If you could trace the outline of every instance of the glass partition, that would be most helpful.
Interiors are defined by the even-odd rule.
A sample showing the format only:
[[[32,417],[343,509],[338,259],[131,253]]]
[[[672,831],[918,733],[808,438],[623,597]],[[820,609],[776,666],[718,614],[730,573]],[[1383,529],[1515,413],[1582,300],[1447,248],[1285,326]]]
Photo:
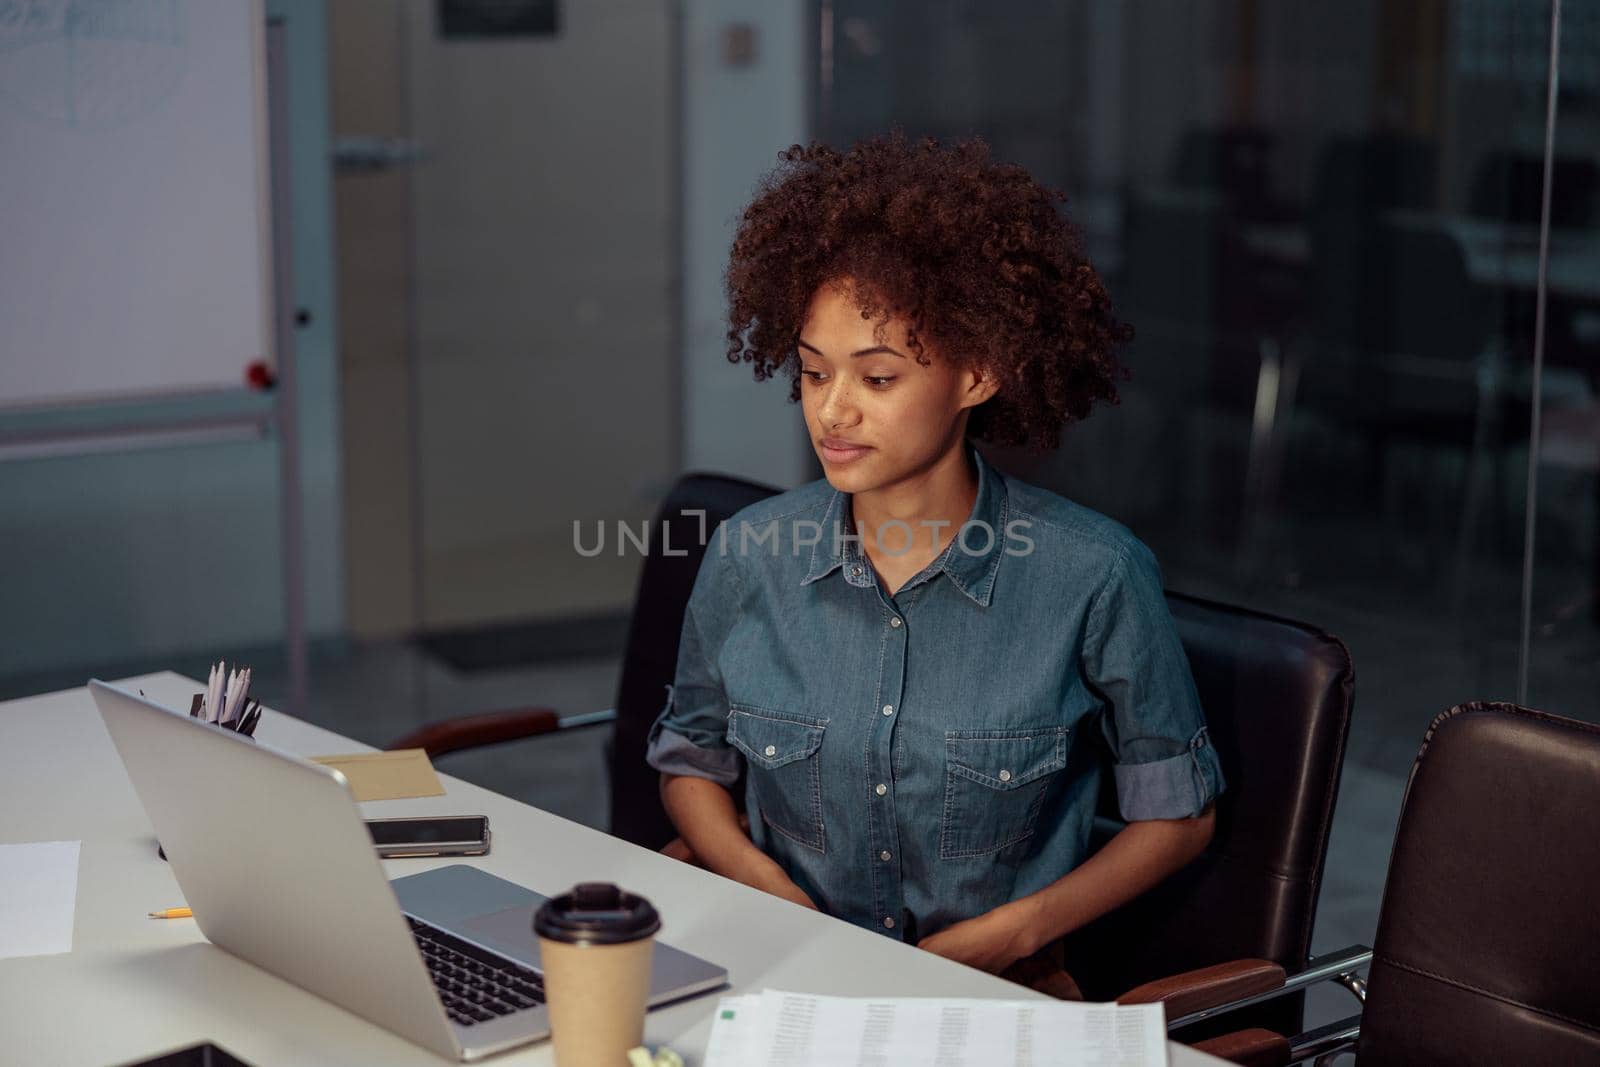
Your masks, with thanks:
[[[1600,341],[1600,246],[1596,240],[1596,8],[1569,4],[1564,55],[1576,70],[1560,91],[1545,337],[1536,344],[1551,8],[1506,0],[1269,4],[1246,0],[1081,0],[1075,3],[827,0],[819,5],[818,129],[837,147],[897,125],[914,135],[983,135],[997,154],[1057,186],[1118,306],[1136,328],[1121,405],[1096,412],[1047,457],[995,453],[1002,467],[1124,521],[1157,552],[1170,587],[1303,620],[1343,637],[1353,651],[1359,694],[1316,943],[1326,949],[1371,938],[1388,846],[1408,770],[1430,720],[1464,699],[1516,699],[1526,664],[1532,700],[1562,713],[1598,717],[1595,348]],[[1524,564],[1533,561],[1533,655],[1521,655]],[[1529,467],[1535,384],[1541,389],[1545,449]],[[1539,471],[1537,542],[1525,543],[1530,469]]]

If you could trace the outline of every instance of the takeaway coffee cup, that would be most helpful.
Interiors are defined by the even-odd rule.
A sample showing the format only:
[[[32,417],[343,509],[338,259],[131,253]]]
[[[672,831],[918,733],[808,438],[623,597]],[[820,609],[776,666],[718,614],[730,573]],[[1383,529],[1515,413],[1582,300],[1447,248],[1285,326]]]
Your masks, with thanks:
[[[661,926],[658,914],[649,901],[609,883],[584,883],[542,905],[534,916],[533,929],[538,938],[557,1067],[624,1067],[629,1050],[642,1044],[654,936]]]

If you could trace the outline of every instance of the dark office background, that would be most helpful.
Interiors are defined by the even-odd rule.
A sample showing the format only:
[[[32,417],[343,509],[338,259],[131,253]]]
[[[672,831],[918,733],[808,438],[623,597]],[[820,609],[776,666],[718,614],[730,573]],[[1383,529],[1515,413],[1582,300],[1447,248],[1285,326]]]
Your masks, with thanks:
[[[1098,412],[1046,459],[995,454],[1003,467],[1121,519],[1156,550],[1170,587],[1309,621],[1342,637],[1354,652],[1358,700],[1316,939],[1322,949],[1370,939],[1401,790],[1424,728],[1437,711],[1467,699],[1511,699],[1600,722],[1600,3],[1561,4],[1558,90],[1552,98],[1551,5],[1520,0],[1265,2],[1261,0],[819,0],[541,4],[537,30],[446,32],[443,5],[410,0],[269,3],[295,32],[295,161],[312,194],[297,199],[296,234],[327,253],[309,294],[324,340],[303,350],[330,386],[310,398],[309,522],[328,553],[313,564],[312,681],[302,715],[378,745],[429,719],[536,703],[572,714],[610,706],[637,558],[575,554],[571,524],[643,520],[679,472],[711,468],[786,485],[814,476],[797,412],[721,358],[719,276],[733,217],[779,149],[814,135],[840,146],[891,127],[948,138],[975,134],[1069,196],[1066,209],[1136,335],[1121,405]],[[2,697],[167,666],[197,675],[220,654],[257,663],[268,699],[286,693],[269,442],[195,453],[34,459],[0,465]],[[593,825],[606,825],[600,729],[442,760],[441,767]],[[164,534],[195,498],[251,484],[262,540],[174,555]],[[256,611],[202,624],[183,607],[199,572],[235,575]],[[84,528],[118,531],[117,551],[93,553]]]

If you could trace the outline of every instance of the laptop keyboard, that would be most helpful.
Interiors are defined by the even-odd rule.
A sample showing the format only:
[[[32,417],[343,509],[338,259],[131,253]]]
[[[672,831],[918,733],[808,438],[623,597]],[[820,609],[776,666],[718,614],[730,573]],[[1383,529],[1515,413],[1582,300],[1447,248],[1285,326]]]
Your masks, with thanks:
[[[439,995],[451,1019],[460,1025],[469,1026],[541,1004],[545,1001],[542,979],[535,971],[512,963],[434,927],[407,916],[407,921],[422,953]]]

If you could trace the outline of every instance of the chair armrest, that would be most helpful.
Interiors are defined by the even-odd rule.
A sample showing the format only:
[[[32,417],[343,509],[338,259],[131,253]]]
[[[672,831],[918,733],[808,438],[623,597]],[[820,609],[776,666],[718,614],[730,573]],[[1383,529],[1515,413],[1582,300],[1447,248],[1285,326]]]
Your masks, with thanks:
[[[1279,989],[1283,986],[1286,976],[1284,967],[1271,961],[1259,959],[1242,959],[1198,969],[1143,984],[1117,997],[1119,1004],[1163,1003],[1169,1020]]]
[[[1302,970],[1285,976],[1280,986],[1184,1012],[1175,1012],[1168,1004],[1168,1032],[1250,1005],[1301,991],[1321,981],[1333,980],[1349,989],[1359,1000],[1364,999],[1364,983],[1354,976],[1354,972],[1371,964],[1372,952],[1369,947],[1357,945],[1315,958]]]
[[[559,731],[612,723],[618,717],[613,709],[563,716],[548,708],[523,708],[448,719],[426,724],[387,745],[385,749],[423,748],[431,758],[462,749],[521,739]]]
[[[572,728],[615,721],[614,710],[562,718],[549,708],[525,708],[467,716],[430,723],[408,733],[385,747],[390,750],[422,747],[432,759],[453,751],[536,736]]]
[[[1259,1028],[1252,1028],[1193,1043],[1191,1047],[1243,1067],[1285,1067],[1290,1061],[1291,1045],[1288,1039],[1272,1031]]]
[[[1287,1038],[1265,1029],[1248,1029],[1192,1043],[1191,1047],[1245,1067],[1286,1067],[1313,1061],[1320,1064],[1327,1058],[1353,1051],[1359,1039],[1361,1017],[1357,1015]]]

